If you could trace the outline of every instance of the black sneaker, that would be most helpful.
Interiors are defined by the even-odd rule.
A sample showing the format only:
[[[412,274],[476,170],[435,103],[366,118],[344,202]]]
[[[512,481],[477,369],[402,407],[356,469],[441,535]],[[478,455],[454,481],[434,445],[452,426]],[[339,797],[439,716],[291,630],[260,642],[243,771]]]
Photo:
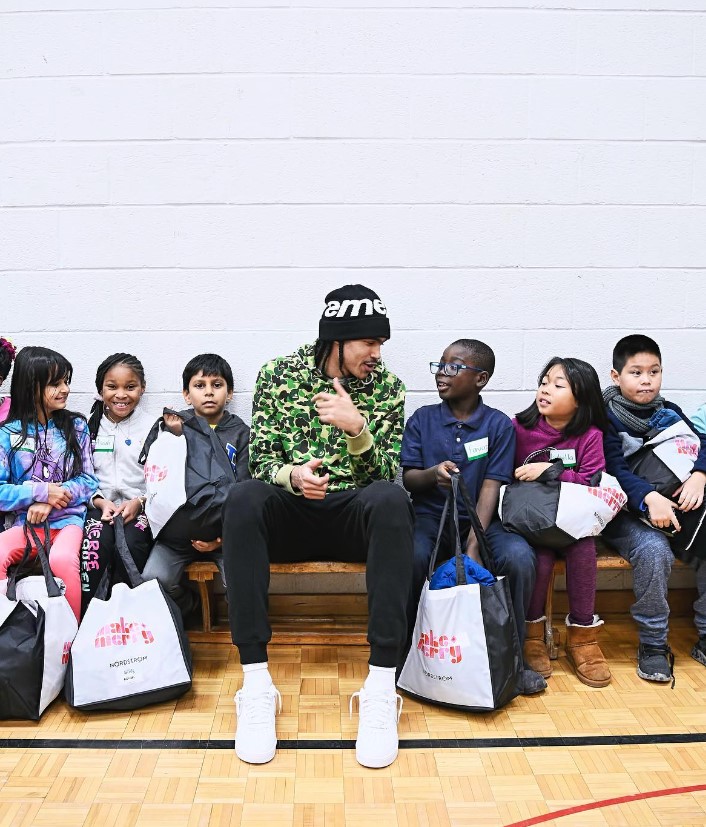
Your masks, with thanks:
[[[694,646],[691,652],[691,657],[706,667],[706,636],[700,638]]]
[[[638,661],[637,672],[638,676],[645,680],[664,683],[673,681],[674,656],[669,646],[656,646],[640,643],[638,650]]]

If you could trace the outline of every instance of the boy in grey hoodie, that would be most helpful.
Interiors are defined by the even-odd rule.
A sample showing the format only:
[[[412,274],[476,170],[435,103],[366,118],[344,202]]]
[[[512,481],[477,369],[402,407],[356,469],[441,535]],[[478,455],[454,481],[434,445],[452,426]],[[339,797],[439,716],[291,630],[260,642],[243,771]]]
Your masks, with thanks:
[[[184,568],[196,560],[215,562],[223,576],[221,505],[227,491],[235,482],[249,479],[248,460],[249,427],[239,418],[225,409],[232,397],[234,384],[232,371],[227,361],[216,354],[202,354],[189,361],[182,374],[184,400],[193,408],[178,412],[167,412],[156,422],[146,440],[142,459],[147,460],[150,447],[164,428],[176,435],[183,435],[187,441],[186,479],[187,503],[178,509],[160,531],[143,572],[144,579],[157,579],[185,616],[198,607],[198,594],[181,584]],[[212,479],[218,504],[205,511],[189,505],[189,468],[194,467],[209,468],[213,440],[209,438],[208,428],[212,429],[223,449],[227,462],[220,462],[220,468],[230,465],[230,472]]]

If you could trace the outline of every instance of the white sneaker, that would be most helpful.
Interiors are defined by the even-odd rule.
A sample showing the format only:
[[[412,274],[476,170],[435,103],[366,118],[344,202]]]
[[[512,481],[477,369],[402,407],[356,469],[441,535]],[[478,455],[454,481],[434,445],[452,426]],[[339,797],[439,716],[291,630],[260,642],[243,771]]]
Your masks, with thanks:
[[[274,758],[277,743],[275,727],[275,718],[277,711],[281,711],[282,705],[280,693],[274,685],[270,685],[265,691],[257,693],[247,692],[241,689],[236,692],[234,700],[238,717],[235,738],[235,753],[242,761],[253,764],[265,764]]]
[[[360,765],[370,768],[382,768],[391,764],[397,758],[399,743],[397,725],[401,714],[403,699],[394,692],[371,693],[363,688],[351,696],[349,709],[352,716],[353,698],[359,697],[359,723],[356,744],[356,759]]]

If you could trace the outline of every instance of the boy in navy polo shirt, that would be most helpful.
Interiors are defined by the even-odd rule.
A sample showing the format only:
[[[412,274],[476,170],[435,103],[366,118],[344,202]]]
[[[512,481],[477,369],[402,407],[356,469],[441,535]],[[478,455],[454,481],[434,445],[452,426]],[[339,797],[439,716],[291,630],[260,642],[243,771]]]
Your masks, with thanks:
[[[413,630],[419,598],[427,573],[452,472],[460,472],[467,486],[487,536],[498,572],[508,577],[521,649],[524,643],[525,615],[535,580],[535,558],[533,550],[523,538],[504,529],[496,515],[500,485],[513,481],[515,438],[512,422],[505,414],[484,404],[480,394],[494,372],[495,358],[492,348],[476,339],[459,339],[447,347],[439,363],[431,363],[441,404],[421,407],[411,416],[406,425],[402,445],[403,484],[412,495],[416,518],[414,538],[415,548],[413,582],[408,609],[408,625]],[[522,694],[533,694],[546,688],[546,681],[537,672],[524,668],[519,687]],[[471,532],[466,553],[479,562],[479,556],[475,535]],[[449,537],[443,536],[440,562],[453,554]],[[462,533],[470,528],[464,505],[459,503],[459,513]]]

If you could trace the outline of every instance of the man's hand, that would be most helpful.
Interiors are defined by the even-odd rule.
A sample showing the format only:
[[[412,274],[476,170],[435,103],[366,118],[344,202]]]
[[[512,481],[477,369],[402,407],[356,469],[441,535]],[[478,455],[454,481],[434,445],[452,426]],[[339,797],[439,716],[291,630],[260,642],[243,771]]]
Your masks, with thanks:
[[[675,503],[657,492],[652,490],[645,498],[644,501],[648,508],[649,517],[650,521],[655,527],[667,529],[672,524],[677,531],[682,530],[674,511]]]
[[[26,519],[27,523],[34,524],[38,524],[44,522],[48,517],[53,507],[48,503],[38,503],[36,502],[29,506]]]
[[[544,462],[540,462],[536,463],[530,463],[520,466],[515,470],[514,475],[517,480],[526,481],[534,481],[546,470],[552,466],[552,463]]]
[[[71,499],[71,495],[67,489],[60,485],[55,483],[49,483],[48,487],[47,504],[52,507],[59,509],[67,507],[69,504]]]
[[[703,472],[696,471],[681,485],[673,495],[675,499],[678,497],[677,503],[680,510],[686,512],[698,508],[702,503],[704,499],[704,488],[706,484],[706,476]]]
[[[436,465],[433,469],[435,476],[436,484],[443,489],[451,489],[451,475],[460,471],[453,461],[447,460]]]
[[[201,553],[209,553],[218,550],[222,544],[222,538],[218,538],[212,541],[208,541],[192,540],[191,543],[195,550]]]
[[[142,511],[142,502],[139,497],[126,501],[119,506],[118,506],[113,516],[121,515],[125,524],[135,521]]]
[[[300,491],[305,498],[319,500],[324,498],[329,480],[329,473],[319,477],[316,471],[324,463],[322,459],[315,458],[302,465],[294,466],[291,473],[290,479],[292,487],[296,490]]]
[[[335,394],[323,392],[316,394],[313,399],[316,410],[320,420],[323,424],[330,424],[341,429],[350,436],[357,436],[363,429],[365,425],[365,420],[354,404],[350,396],[343,387],[338,378],[333,378]]]
[[[164,413],[163,418],[166,429],[175,436],[181,436],[183,433],[183,422],[181,418],[174,414]]]

